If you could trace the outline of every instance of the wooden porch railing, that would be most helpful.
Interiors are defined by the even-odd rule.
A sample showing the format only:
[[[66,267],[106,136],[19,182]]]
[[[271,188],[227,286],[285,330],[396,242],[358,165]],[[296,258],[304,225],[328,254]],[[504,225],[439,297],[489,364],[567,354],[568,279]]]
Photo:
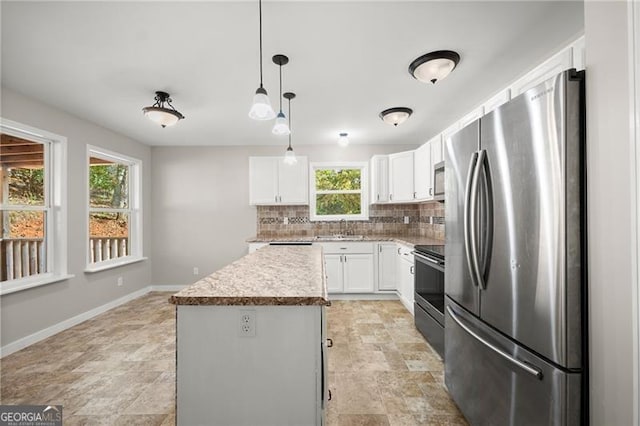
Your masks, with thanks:
[[[21,238],[19,239],[0,239],[0,257],[1,261],[0,270],[0,281],[4,281],[21,278],[45,272],[46,270],[46,246],[43,239],[37,239]],[[126,256],[128,253],[128,238],[97,237],[90,239],[89,246],[90,262],[94,263]]]
[[[44,272],[46,271],[46,248],[43,239],[4,239],[0,240],[0,251],[2,260],[1,273],[1,281],[16,279]]]

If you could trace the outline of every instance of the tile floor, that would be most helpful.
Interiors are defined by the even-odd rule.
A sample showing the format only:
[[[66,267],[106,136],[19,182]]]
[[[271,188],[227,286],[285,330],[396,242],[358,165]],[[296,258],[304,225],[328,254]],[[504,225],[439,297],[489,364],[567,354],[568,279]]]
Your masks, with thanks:
[[[0,404],[63,404],[64,425],[175,425],[175,307],[167,303],[168,293],[155,292],[137,299],[0,360]],[[466,424],[443,387],[442,362],[413,327],[412,317],[397,301],[336,301],[328,310],[328,335],[335,344],[329,351],[329,387],[332,392],[332,401],[328,404],[327,425],[462,425]]]

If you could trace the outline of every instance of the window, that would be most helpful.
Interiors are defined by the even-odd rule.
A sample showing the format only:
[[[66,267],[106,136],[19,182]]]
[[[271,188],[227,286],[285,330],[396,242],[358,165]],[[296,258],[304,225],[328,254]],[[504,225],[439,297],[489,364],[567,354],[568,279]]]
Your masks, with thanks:
[[[87,272],[92,272],[142,259],[141,217],[140,200],[140,161],[126,156],[94,147],[88,147],[88,218],[89,230],[88,237]]]
[[[367,163],[311,163],[311,172],[310,192],[311,196],[310,217],[313,221],[328,220],[368,220]]]
[[[68,278],[66,266],[66,215],[64,174],[66,170],[66,138],[3,119],[0,125],[0,220],[2,224],[2,232],[0,240],[0,294],[5,294]]]

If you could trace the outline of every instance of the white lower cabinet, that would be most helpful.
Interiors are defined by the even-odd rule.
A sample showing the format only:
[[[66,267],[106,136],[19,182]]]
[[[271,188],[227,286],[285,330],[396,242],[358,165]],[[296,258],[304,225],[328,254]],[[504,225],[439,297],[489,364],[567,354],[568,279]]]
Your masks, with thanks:
[[[378,291],[393,291],[397,289],[397,266],[396,253],[397,243],[377,243],[378,251],[377,249],[378,257],[377,265],[378,277]]]
[[[373,243],[369,242],[345,242],[343,243],[322,243],[326,268],[327,282],[327,288],[329,293],[370,293],[374,292],[374,266]]]
[[[413,255],[411,254],[412,248],[408,247],[409,246],[398,245],[396,259],[397,257],[398,279],[398,293],[401,301],[406,308],[413,314],[414,310],[414,275],[415,271]]]
[[[324,256],[327,281],[327,291],[330,293],[342,293],[344,289],[344,278],[342,256],[344,255],[334,254],[325,254]]]

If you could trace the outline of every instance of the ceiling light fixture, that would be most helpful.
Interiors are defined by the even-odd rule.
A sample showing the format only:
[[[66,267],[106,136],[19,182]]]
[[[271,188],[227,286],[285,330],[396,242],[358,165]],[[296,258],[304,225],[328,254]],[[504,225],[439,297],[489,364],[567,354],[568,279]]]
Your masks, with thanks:
[[[275,64],[279,66],[279,93],[280,109],[273,127],[272,133],[276,135],[286,135],[290,134],[290,130],[287,124],[286,116],[283,112],[282,107],[282,66],[287,64],[289,60],[287,56],[280,54],[276,54],[278,55],[274,55],[272,59]]]
[[[412,115],[413,111],[411,108],[403,107],[394,107],[382,111],[379,115],[383,122],[397,127],[398,125],[403,123]]]
[[[460,55],[453,51],[443,50],[428,53],[417,58],[409,66],[409,72],[413,77],[422,82],[430,82],[434,84],[438,81],[441,80],[450,74],[460,61]]]
[[[349,144],[348,133],[347,133],[344,132],[339,134],[338,143],[339,146],[345,148],[343,147],[347,147]]]
[[[268,120],[273,119],[275,115],[266,91],[263,86],[262,36],[262,11],[261,0],[259,0],[259,46],[260,57],[259,61],[260,67],[260,86],[256,91],[253,99],[253,103],[249,112],[249,117],[255,120]]]
[[[289,122],[288,126],[289,132],[288,134],[289,138],[289,144],[285,154],[284,162],[289,165],[293,165],[293,164],[297,163],[297,159],[292,147],[291,142],[291,100],[296,97],[295,93],[289,92],[285,92],[282,96],[288,100],[288,118]]]
[[[171,104],[172,100],[167,92],[160,91],[156,91],[155,102],[152,106],[144,107],[143,110],[144,115],[153,121],[159,124],[164,128],[167,126],[171,126],[175,124],[180,120],[185,118],[182,114],[175,109]]]

